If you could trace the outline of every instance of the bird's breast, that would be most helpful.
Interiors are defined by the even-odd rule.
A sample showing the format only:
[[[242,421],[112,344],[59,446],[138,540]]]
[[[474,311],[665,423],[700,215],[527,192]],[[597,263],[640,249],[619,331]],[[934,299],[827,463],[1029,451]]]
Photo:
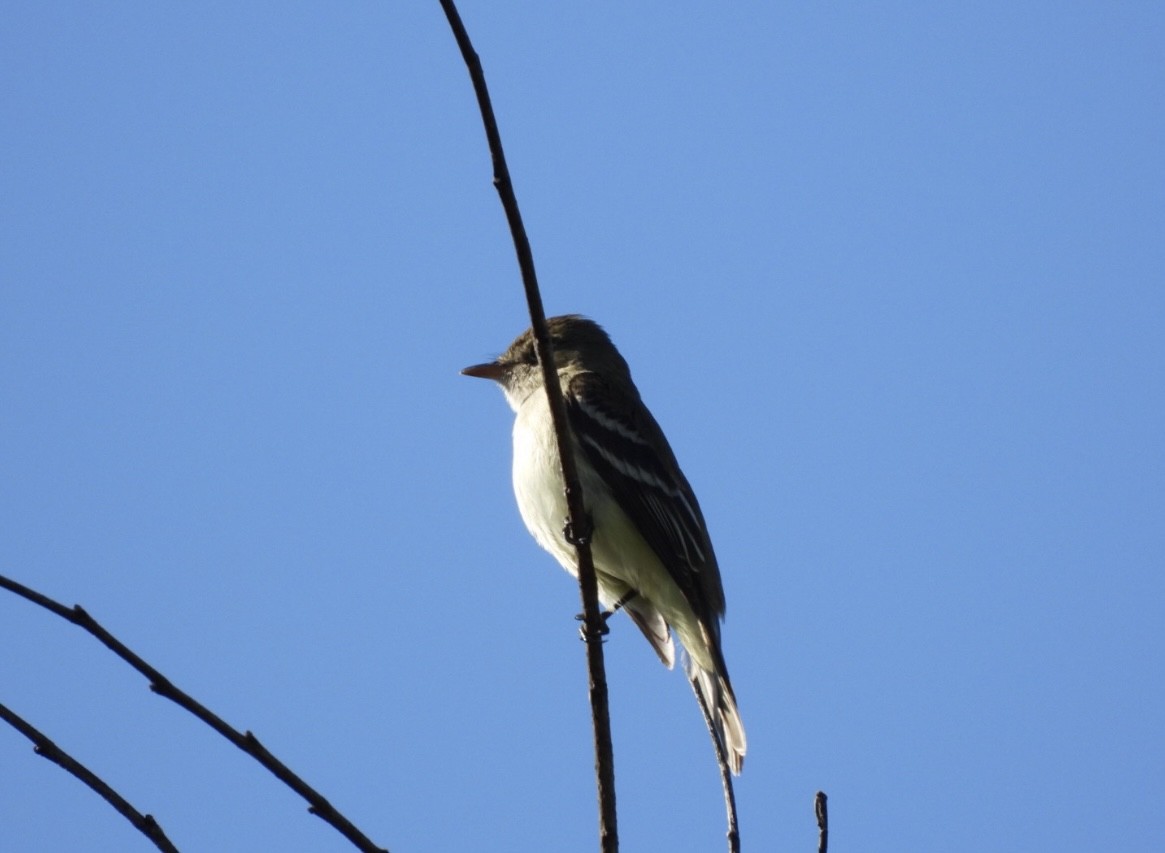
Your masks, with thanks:
[[[513,432],[513,484],[520,513],[527,528],[539,545],[549,552],[567,569],[575,568],[573,551],[563,538],[562,527],[567,515],[567,508],[556,441],[545,394],[537,393],[530,396],[518,410]]]

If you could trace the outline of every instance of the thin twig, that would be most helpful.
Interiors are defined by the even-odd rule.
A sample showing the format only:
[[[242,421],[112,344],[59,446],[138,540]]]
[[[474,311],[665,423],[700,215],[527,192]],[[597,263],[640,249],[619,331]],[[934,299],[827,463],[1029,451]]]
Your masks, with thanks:
[[[6,706],[0,703],[0,717],[34,743],[34,752],[58,765],[84,783],[108,802],[159,849],[168,853],[178,853],[178,849],[169,839],[152,815],[144,815],[108,784],[82,764],[67,753],[41,732]]]
[[[710,735],[713,742],[721,779],[726,810],[727,828],[726,835],[729,853],[740,853],[740,839],[733,782],[724,748],[716,729],[712,712],[695,680],[689,679],[691,685]]]
[[[819,829],[819,838],[818,853],[827,853],[828,847],[828,837],[829,831],[828,826],[827,795],[822,791],[817,791],[815,798],[815,811],[817,822]]]
[[[453,0],[440,0],[469,72],[483,121],[493,164],[493,181],[506,215],[513,239],[528,304],[537,353],[541,364],[561,462],[568,510],[567,537],[575,545],[578,556],[578,577],[582,602],[589,677],[589,692],[593,719],[597,788],[600,816],[600,849],[606,853],[614,853],[618,848],[612,741],[610,727],[607,687],[602,647],[603,626],[599,609],[596,578],[589,542],[590,528],[574,458],[565,409],[531,251],[508,170],[500,136],[480,60],[473,47]]]
[[[149,680],[151,690],[188,711],[256,760],[309,803],[309,811],[334,827],[355,846],[366,853],[388,853],[385,849],[376,845],[321,795],[266,749],[250,731],[239,732],[176,686],[111,634],[79,605],[70,608],[44,595],[0,575],[0,587],[7,589],[84,629]]]

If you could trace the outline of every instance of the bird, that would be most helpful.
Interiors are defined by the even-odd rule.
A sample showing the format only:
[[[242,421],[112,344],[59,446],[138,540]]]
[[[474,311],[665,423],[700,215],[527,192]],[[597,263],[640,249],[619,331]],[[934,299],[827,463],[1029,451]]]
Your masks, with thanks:
[[[630,616],[668,670],[676,664],[673,631],[684,649],[684,670],[711,718],[715,743],[735,776],[741,772],[747,748],[746,737],[721,646],[721,625],[726,609],[719,567],[700,506],[660,426],[642,400],[628,365],[602,326],[584,316],[572,314],[548,318],[547,322],[582,491],[592,530],[590,542],[604,620],[620,608]],[[568,511],[554,428],[532,329],[525,330],[496,360],[463,368],[462,374],[496,381],[514,412],[512,481],[521,517],[534,540],[577,579],[577,553],[563,533]]]

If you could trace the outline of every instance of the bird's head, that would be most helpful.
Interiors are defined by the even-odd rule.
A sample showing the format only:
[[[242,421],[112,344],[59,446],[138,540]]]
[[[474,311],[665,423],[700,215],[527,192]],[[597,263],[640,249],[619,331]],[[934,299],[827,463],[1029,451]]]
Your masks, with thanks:
[[[549,318],[547,322],[556,366],[561,378],[584,372],[594,372],[611,379],[630,381],[629,368],[607,334],[597,323],[580,315],[565,315]],[[543,387],[543,377],[536,350],[532,329],[527,329],[495,360],[464,368],[461,374],[490,379],[500,384],[514,410],[534,391]]]

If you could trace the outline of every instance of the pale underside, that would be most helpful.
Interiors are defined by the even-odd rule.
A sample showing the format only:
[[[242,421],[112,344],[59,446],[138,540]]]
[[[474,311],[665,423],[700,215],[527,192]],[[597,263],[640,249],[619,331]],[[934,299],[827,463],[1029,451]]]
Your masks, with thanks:
[[[681,590],[591,466],[580,465],[580,477],[583,494],[593,522],[592,552],[602,604],[610,608],[632,589],[639,594],[625,606],[667,666],[674,665],[674,648],[666,626],[672,626],[689,655],[703,669],[714,669],[703,630]],[[538,544],[555,557],[565,569],[577,578],[577,553],[562,535],[567,510],[554,433],[536,426],[546,423],[548,404],[543,392],[531,395],[518,408],[513,431],[514,453],[513,481],[518,505],[525,525]],[[576,457],[583,452],[575,445]]]

